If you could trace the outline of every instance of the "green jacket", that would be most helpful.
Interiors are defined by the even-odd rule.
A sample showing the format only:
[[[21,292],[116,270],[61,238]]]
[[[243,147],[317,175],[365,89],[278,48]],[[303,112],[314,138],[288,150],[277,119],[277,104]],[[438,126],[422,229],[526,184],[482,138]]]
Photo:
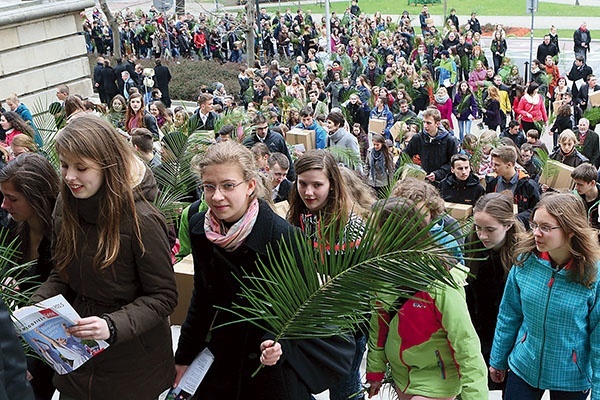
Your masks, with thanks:
[[[480,343],[470,319],[465,299],[464,290],[443,285],[426,292],[418,292],[410,299],[381,298],[378,304],[379,313],[372,315],[367,362],[367,380],[382,381],[389,363],[395,385],[406,394],[438,398],[454,397],[460,394],[463,400],[487,400],[489,395],[487,385],[487,368],[480,351]]]

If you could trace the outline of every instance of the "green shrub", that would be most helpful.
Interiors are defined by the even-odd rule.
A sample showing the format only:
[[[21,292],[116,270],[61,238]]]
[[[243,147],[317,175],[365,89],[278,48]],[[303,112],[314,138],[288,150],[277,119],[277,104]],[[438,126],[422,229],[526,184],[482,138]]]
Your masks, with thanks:
[[[215,82],[219,82],[223,83],[228,93],[237,96],[240,90],[237,78],[240,64],[232,63],[227,63],[222,65],[216,61],[196,61],[184,59],[180,59],[180,64],[170,60],[163,60],[163,65],[167,66],[171,72],[172,78],[169,85],[169,93],[172,100],[196,101],[202,85],[205,85],[212,89]],[[145,68],[154,67],[154,59],[143,59],[138,61]],[[93,71],[96,64],[96,55],[89,55],[90,71]],[[111,66],[117,65],[115,59],[111,57]]]

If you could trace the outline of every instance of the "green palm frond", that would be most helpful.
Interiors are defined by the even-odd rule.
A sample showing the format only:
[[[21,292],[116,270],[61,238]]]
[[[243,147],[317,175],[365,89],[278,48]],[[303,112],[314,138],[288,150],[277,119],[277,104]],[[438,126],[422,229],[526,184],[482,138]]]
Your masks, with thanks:
[[[236,127],[240,125],[244,126],[250,124],[250,119],[245,111],[242,106],[234,109],[227,111],[221,114],[220,118],[215,121],[214,128],[215,133],[219,132],[220,129],[225,125],[232,125]]]
[[[193,200],[190,193],[193,193],[197,184],[195,176],[191,170],[191,160],[194,154],[190,149],[188,136],[180,132],[171,132],[164,137],[163,142],[163,159],[160,167],[154,170],[154,174],[160,190],[159,195],[154,203],[160,211],[162,211],[168,220],[174,220],[178,218],[180,209]]]
[[[20,253],[18,250],[18,239],[9,241],[8,230],[2,229],[0,232],[0,282],[2,282],[2,288],[0,291],[0,296],[11,312],[15,309],[28,303],[31,296],[41,282],[37,281],[35,277],[28,276],[28,271],[33,262],[29,262],[25,264],[18,264],[14,261],[20,257]],[[24,290],[24,286],[29,287]]]
[[[362,161],[360,158],[360,154],[358,154],[354,151],[348,148],[341,147],[335,146],[330,146],[325,149],[330,152],[338,162],[346,166],[351,169],[356,169],[362,165]]]
[[[55,148],[55,140],[58,130],[54,116],[48,111],[48,108],[45,102],[38,98],[34,102],[31,109],[34,123],[43,141],[43,146],[40,151],[49,161],[58,172],[59,170],[59,160]]]
[[[390,295],[408,297],[415,291],[430,290],[433,285],[447,284],[456,286],[446,267],[450,261],[449,250],[440,246],[436,238],[428,235],[433,223],[423,228],[421,214],[407,211],[393,218],[388,218],[379,229],[379,213],[375,212],[368,221],[359,246],[347,246],[343,251],[329,251],[328,243],[336,243],[343,235],[344,227],[337,229],[322,229],[316,246],[300,234],[295,235],[290,245],[281,242],[278,257],[270,250],[267,258],[259,260],[258,273],[241,280],[241,301],[228,310],[241,319],[235,322],[247,321],[274,335],[277,340],[322,337],[355,331],[357,324],[367,321],[375,299],[381,295]]]

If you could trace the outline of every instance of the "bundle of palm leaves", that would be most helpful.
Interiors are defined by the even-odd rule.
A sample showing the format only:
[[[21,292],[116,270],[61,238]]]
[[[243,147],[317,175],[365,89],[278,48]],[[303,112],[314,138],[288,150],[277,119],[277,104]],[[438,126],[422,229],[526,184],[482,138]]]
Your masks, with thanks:
[[[428,233],[434,222],[422,228],[423,215],[407,211],[380,224],[381,213],[376,210],[367,221],[364,234],[358,246],[347,246],[343,250],[330,248],[329,243],[336,243],[343,235],[344,225],[338,228],[322,227],[317,234],[317,244],[298,233],[288,244],[282,242],[278,258],[270,250],[267,258],[259,260],[257,273],[241,281],[240,301],[227,310],[238,317],[234,323],[247,321],[274,335],[276,340],[327,337],[332,335],[353,332],[358,324],[367,321],[377,296],[391,293],[397,296],[410,297],[414,290],[428,290],[434,285],[448,284],[455,285],[447,269],[451,259],[449,255],[452,250],[439,245],[437,237],[433,237]]]

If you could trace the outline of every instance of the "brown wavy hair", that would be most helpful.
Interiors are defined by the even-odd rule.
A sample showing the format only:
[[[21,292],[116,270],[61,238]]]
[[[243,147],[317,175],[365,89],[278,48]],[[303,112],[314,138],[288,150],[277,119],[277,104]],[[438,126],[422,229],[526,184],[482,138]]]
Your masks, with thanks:
[[[543,196],[533,212],[531,218],[535,217],[535,212],[541,208],[545,208],[547,212],[555,218],[566,236],[573,235],[567,239],[568,247],[573,259],[573,266],[568,273],[569,279],[586,287],[590,287],[596,279],[597,273],[597,264],[600,260],[600,250],[596,231],[589,226],[585,205],[579,195],[564,193],[548,193]],[[522,266],[524,262],[536,249],[533,233],[529,231],[519,236],[514,252],[517,260],[515,265]]]

